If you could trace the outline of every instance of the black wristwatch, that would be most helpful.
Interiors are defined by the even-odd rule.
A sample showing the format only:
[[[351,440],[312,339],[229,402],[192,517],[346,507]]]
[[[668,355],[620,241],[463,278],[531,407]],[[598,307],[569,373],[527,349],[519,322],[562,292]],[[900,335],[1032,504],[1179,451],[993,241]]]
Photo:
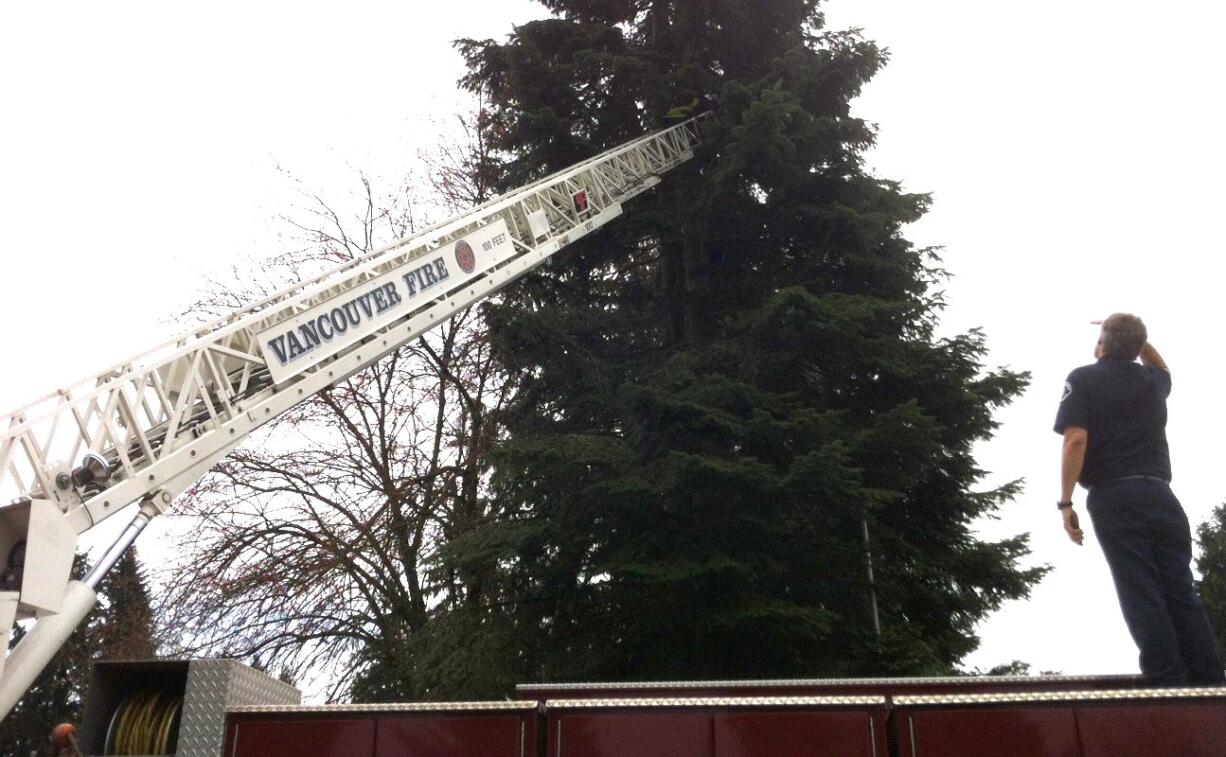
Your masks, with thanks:
[[[1058,501],[1057,506],[1059,510],[1070,508],[1074,506],[1072,501]]]

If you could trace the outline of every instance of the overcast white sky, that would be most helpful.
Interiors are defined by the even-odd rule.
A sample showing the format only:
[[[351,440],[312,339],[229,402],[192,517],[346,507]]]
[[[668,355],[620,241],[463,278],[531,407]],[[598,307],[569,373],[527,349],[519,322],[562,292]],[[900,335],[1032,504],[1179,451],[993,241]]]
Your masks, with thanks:
[[[1001,419],[999,437],[979,453],[994,482],[1026,477],[1027,492],[982,530],[990,536],[1032,531],[1036,562],[1056,566],[1029,602],[1012,604],[982,626],[983,646],[966,664],[984,668],[1014,659],[1068,673],[1135,672],[1136,662],[1097,543],[1078,548],[1065,540],[1054,504],[1058,494],[1058,439],[1049,429],[1065,374],[1089,359],[1096,332],[1087,323],[1119,309],[1141,314],[1175,375],[1169,430],[1178,492],[1194,524],[1226,497],[1226,483],[1216,478],[1217,439],[1226,417],[1217,389],[1225,357],[1206,324],[1217,316],[1220,180],[1226,169],[1220,96],[1224,57],[1216,35],[1226,21],[1224,6],[1187,0],[1158,3],[1036,0],[1024,5],[976,1],[832,0],[825,6],[831,28],[859,27],[893,52],[892,62],[857,103],[858,114],[880,125],[880,142],[870,161],[879,174],[934,196],[934,210],[909,233],[919,245],[943,244],[945,265],[955,275],[947,288],[946,332],[984,327],[995,363],[1033,372],[1033,386]],[[175,331],[164,319],[197,291],[201,274],[243,256],[276,252],[275,217],[294,197],[279,165],[322,192],[346,195],[359,168],[390,188],[413,164],[416,150],[459,103],[454,84],[463,68],[449,41],[460,36],[500,36],[544,11],[528,0],[458,0],[450,3],[214,3],[200,7],[155,3],[7,3],[0,12],[0,350],[0,409],[7,410],[157,344]]]

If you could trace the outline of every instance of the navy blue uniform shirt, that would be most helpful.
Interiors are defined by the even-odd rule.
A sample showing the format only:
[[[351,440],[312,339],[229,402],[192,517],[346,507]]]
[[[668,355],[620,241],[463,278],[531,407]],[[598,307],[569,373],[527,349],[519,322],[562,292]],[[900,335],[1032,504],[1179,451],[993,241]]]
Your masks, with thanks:
[[[1062,434],[1068,425],[1088,429],[1088,443],[1083,467],[1079,482],[1087,488],[1126,476],[1148,475],[1171,481],[1171,469],[1165,429],[1167,418],[1166,400],[1171,390],[1171,377],[1167,371],[1118,358],[1104,357],[1095,363],[1077,368],[1068,375],[1053,430]]]

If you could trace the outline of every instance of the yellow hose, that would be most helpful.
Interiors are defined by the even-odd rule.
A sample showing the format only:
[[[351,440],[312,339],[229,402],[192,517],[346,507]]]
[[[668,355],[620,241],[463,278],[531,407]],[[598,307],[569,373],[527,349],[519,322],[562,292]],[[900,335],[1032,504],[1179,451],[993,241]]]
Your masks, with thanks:
[[[169,755],[171,747],[177,740],[178,723],[183,698],[161,691],[140,691],[129,696],[121,702],[114,715],[108,734],[104,755]]]

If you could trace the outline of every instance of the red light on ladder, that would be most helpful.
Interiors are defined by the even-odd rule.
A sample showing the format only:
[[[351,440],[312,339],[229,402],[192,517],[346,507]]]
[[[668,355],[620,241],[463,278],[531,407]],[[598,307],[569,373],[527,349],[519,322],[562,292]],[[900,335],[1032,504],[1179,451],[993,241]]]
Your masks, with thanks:
[[[580,190],[572,195],[575,211],[578,213],[584,213],[588,208],[588,199],[586,190]]]

